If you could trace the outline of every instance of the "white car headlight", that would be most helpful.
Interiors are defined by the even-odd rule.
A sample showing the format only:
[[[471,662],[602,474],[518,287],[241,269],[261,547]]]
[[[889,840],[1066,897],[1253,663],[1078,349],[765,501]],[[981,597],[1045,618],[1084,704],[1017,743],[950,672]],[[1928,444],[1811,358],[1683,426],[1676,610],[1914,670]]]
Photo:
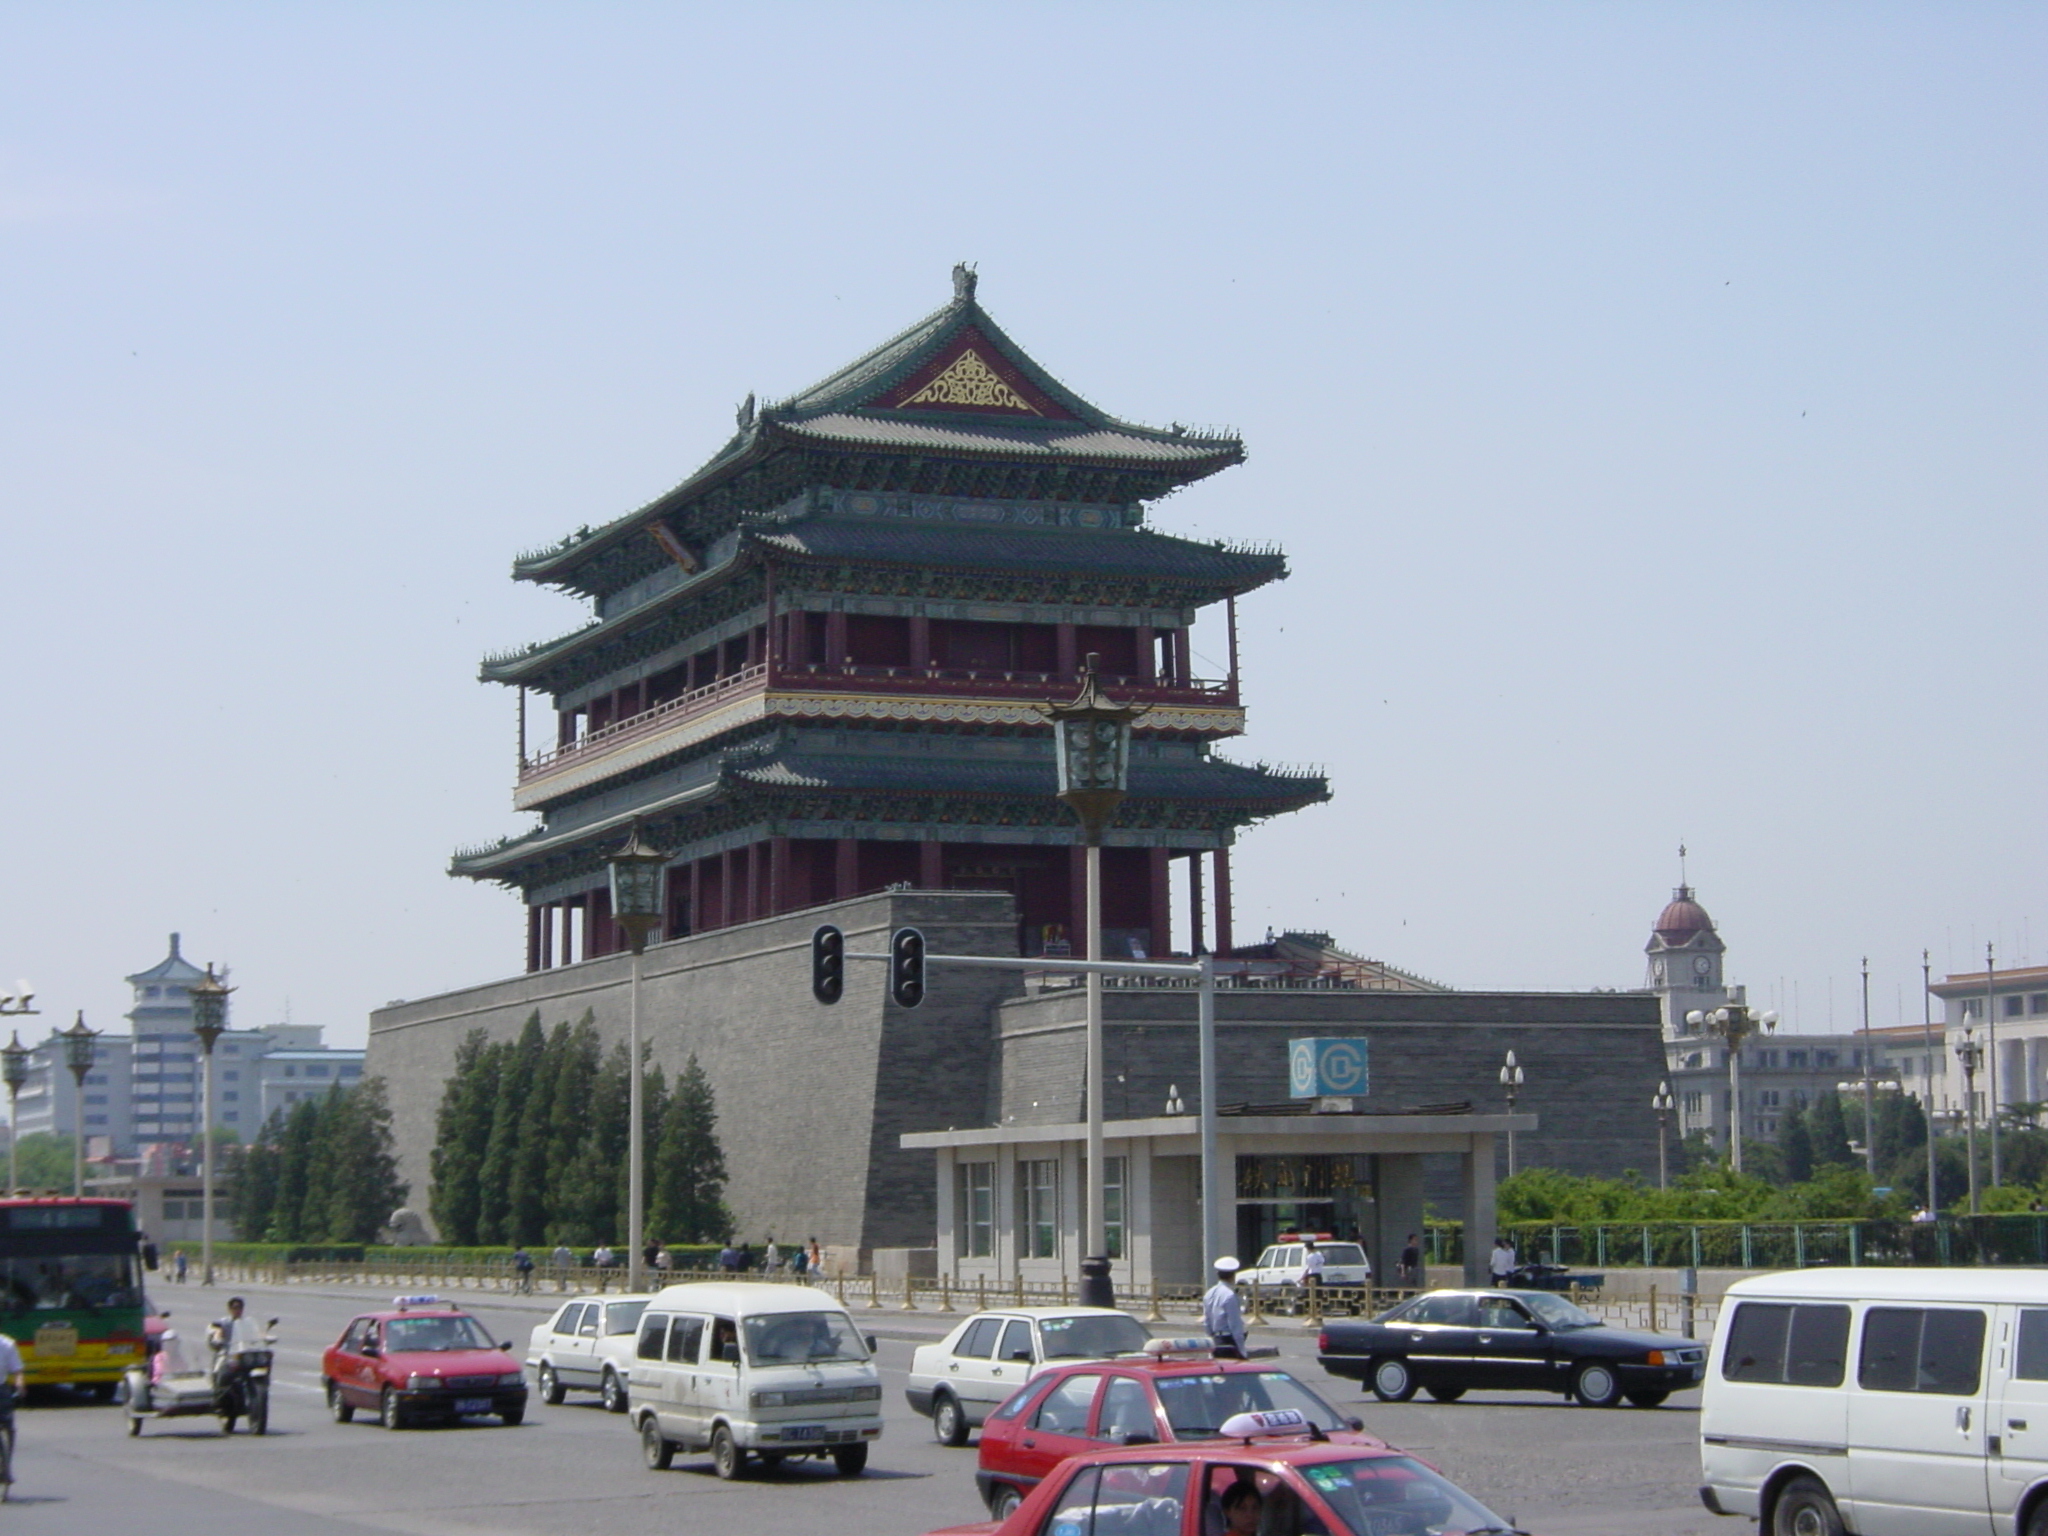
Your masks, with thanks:
[[[413,1391],[437,1389],[440,1384],[439,1378],[415,1373],[408,1376],[407,1381],[407,1389]]]
[[[756,1408],[784,1406],[785,1394],[780,1391],[758,1391],[751,1394],[750,1403]]]

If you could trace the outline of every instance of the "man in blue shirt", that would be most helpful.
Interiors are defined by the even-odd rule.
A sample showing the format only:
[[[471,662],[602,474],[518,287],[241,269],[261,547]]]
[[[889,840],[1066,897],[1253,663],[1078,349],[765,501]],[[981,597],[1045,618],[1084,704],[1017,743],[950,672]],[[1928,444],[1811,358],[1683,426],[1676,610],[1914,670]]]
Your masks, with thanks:
[[[1215,1262],[1216,1282],[1203,1297],[1203,1314],[1205,1326],[1215,1346],[1215,1355],[1219,1358],[1245,1358],[1246,1334],[1242,1306],[1236,1291],[1236,1277],[1241,1265],[1235,1256],[1221,1256]]]

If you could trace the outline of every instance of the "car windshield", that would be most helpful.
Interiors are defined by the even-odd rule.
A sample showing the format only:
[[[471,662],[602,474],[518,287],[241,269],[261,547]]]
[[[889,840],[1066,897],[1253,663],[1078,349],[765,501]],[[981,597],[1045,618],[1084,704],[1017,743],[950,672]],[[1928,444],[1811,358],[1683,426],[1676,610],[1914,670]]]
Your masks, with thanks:
[[[1149,1339],[1148,1331],[1133,1318],[1120,1313],[1043,1318],[1039,1324],[1045,1360],[1096,1359],[1142,1351]]]
[[[832,1361],[864,1361],[870,1357],[847,1315],[834,1311],[775,1313],[744,1319],[747,1360],[755,1366]]]
[[[1550,1329],[1560,1331],[1603,1326],[1600,1321],[1566,1300],[1548,1292],[1517,1292],[1516,1296],[1534,1315],[1538,1321]]]
[[[1362,1266],[1367,1262],[1361,1246],[1351,1243],[1327,1243],[1319,1246],[1327,1265],[1353,1267]]]
[[[387,1352],[394,1354],[496,1349],[495,1343],[474,1319],[465,1315],[449,1316],[421,1316],[390,1319],[385,1324]]]
[[[1163,1376],[1157,1379],[1158,1394],[1177,1439],[1195,1439],[1218,1436],[1222,1424],[1239,1413],[1289,1409],[1298,1410],[1325,1433],[1350,1428],[1349,1421],[1310,1388],[1286,1371],[1264,1370]]]
[[[605,1307],[605,1317],[604,1332],[609,1335],[633,1334],[636,1330],[638,1321],[649,1303],[643,1299],[638,1301],[609,1303]]]
[[[14,1310],[81,1310],[134,1307],[140,1304],[134,1256],[118,1254],[86,1254],[47,1257],[13,1256],[0,1261],[0,1284],[4,1284],[8,1307]]]
[[[1379,1536],[1383,1532],[1398,1532],[1408,1536],[1461,1536],[1466,1533],[1510,1531],[1511,1525],[1418,1461],[1403,1455],[1316,1463],[1300,1469],[1308,1484],[1327,1502],[1351,1536]]]

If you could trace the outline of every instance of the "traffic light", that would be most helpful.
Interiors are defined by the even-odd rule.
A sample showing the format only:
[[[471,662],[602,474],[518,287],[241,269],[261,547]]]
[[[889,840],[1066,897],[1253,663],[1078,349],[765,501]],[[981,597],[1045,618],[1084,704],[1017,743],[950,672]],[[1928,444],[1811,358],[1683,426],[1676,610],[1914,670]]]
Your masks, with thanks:
[[[925,995],[925,940],[921,931],[913,926],[894,930],[890,944],[890,994],[900,1007],[914,1008],[920,1005]]]
[[[814,932],[812,940],[812,993],[819,1004],[836,1004],[842,996],[844,981],[844,938],[841,930],[831,925],[821,925]]]

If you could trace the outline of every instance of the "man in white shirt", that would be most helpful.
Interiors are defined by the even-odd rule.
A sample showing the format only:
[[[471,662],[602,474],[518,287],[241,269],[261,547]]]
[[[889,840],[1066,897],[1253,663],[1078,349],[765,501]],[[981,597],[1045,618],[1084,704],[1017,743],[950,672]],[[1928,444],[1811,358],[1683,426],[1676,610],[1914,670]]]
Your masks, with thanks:
[[[1510,1238],[1503,1234],[1497,1237],[1490,1259],[1490,1271],[1493,1283],[1497,1287],[1508,1285],[1510,1277],[1517,1266],[1516,1253]]]
[[[14,1406],[26,1391],[25,1364],[15,1340],[10,1336],[0,1332],[0,1378],[4,1378],[6,1390],[0,1397],[0,1425],[11,1431],[13,1426]],[[0,1483],[12,1483],[11,1454],[4,1462],[0,1462]]]
[[[1203,1297],[1203,1320],[1219,1358],[1245,1358],[1246,1332],[1241,1303],[1236,1290],[1236,1278],[1240,1265],[1235,1256],[1221,1256],[1215,1262],[1216,1282]]]
[[[244,1316],[245,1306],[243,1298],[237,1296],[229,1299],[225,1316],[215,1321],[209,1329],[209,1341],[215,1351],[214,1371],[216,1382],[235,1364],[238,1356],[245,1351],[264,1349],[266,1345],[254,1322]]]
[[[1304,1251],[1302,1282],[1305,1296],[1315,1298],[1318,1304],[1326,1263],[1326,1256],[1318,1246],[1315,1238],[1303,1238]]]

